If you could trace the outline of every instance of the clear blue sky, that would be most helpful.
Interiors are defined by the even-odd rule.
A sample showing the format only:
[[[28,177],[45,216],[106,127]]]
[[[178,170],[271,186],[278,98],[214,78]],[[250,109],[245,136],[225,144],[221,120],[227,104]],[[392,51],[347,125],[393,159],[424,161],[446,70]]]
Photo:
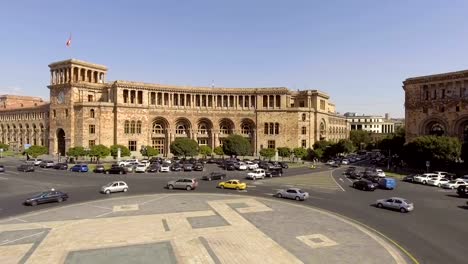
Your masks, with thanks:
[[[468,1],[404,0],[329,0],[325,1],[303,0],[247,0],[97,1],[31,1],[1,1],[0,10],[0,93],[15,93],[40,96],[48,99],[49,63],[71,57],[109,66],[108,80],[126,80],[183,85],[210,86],[213,79],[216,86],[233,87],[255,87],[284,86],[294,89],[319,89],[329,93],[339,112],[356,112],[370,114],[382,114],[387,112],[396,117],[404,117],[402,81],[407,77],[458,70],[468,69]],[[73,37],[72,47],[68,49],[64,46],[70,31]]]

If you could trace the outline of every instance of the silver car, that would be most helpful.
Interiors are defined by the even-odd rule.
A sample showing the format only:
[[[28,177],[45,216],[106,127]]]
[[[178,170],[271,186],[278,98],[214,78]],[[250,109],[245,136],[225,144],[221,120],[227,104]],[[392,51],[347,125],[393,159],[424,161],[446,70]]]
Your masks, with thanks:
[[[414,206],[413,203],[403,198],[395,197],[390,197],[392,198],[385,199],[381,199],[376,201],[376,206],[379,208],[387,208],[391,209],[398,210],[403,213],[409,212],[414,210]]]
[[[101,192],[107,194],[109,194],[115,192],[127,192],[129,188],[127,184],[125,182],[121,181],[113,181],[115,182],[111,182],[101,187]]]
[[[298,201],[300,200],[303,201],[310,197],[309,196],[308,192],[302,191],[301,189],[297,188],[289,188],[287,189],[278,191],[275,196],[279,198],[283,198],[294,199]]]
[[[198,185],[198,181],[195,179],[184,178],[174,181],[169,181],[167,184],[167,188],[170,189],[182,189],[191,190],[195,189]]]

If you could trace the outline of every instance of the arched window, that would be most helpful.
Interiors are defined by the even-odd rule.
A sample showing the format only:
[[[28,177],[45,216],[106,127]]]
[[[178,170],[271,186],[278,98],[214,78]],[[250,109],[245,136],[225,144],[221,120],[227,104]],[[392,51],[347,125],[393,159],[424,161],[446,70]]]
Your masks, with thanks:
[[[136,129],[136,133],[139,134],[141,134],[142,124],[142,122],[141,121],[137,121]]]
[[[130,133],[133,134],[135,133],[136,127],[136,123],[135,121],[131,121],[130,126]]]
[[[432,126],[430,129],[430,135],[440,136],[444,135],[444,130],[443,126],[437,123],[433,125]]]
[[[185,125],[181,124],[179,124],[176,128],[176,134],[184,134],[186,133],[186,129]]]
[[[223,134],[229,134],[229,128],[225,125],[221,125],[220,128],[220,133]]]
[[[161,124],[157,123],[156,122],[153,126],[153,133],[158,134],[162,134],[164,133],[163,126]]]
[[[302,121],[306,121],[306,115],[304,112],[302,115]]]
[[[326,126],[323,120],[320,124],[320,128],[319,126],[320,130],[319,129],[320,133],[320,137],[322,138],[325,137],[326,133]]]
[[[242,124],[241,129],[241,133],[246,135],[250,134],[250,130],[251,130],[250,126],[247,124]]]
[[[129,134],[130,132],[130,123],[129,121],[125,121],[124,126],[124,132],[125,134]]]
[[[207,134],[207,129],[205,124],[200,124],[198,128],[198,133],[201,134]]]
[[[90,116],[90,118],[95,118],[95,110],[93,109],[91,109],[89,114]]]

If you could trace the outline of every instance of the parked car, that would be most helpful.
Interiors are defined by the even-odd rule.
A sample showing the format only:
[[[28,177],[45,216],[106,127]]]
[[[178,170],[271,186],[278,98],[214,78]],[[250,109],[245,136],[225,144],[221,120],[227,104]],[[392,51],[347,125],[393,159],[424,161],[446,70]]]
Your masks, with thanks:
[[[171,168],[171,164],[167,163],[162,163],[164,164],[161,164],[160,168],[160,172],[170,172]]]
[[[234,163],[235,162],[230,161],[226,161],[224,164],[224,169],[230,171],[232,171],[236,169]]]
[[[442,184],[448,183],[450,180],[446,178],[434,178],[430,180],[427,183],[428,185],[440,187],[442,186]]]
[[[249,170],[253,170],[258,168],[258,164],[251,161],[246,161],[245,163],[247,167]]]
[[[258,179],[264,179],[266,176],[265,170],[263,169],[257,169],[251,172],[247,173],[247,177],[246,178],[255,180]]]
[[[237,170],[242,170],[240,171],[246,170],[248,169],[247,165],[243,162],[238,162],[234,164],[234,165]]]
[[[128,173],[134,172],[135,168],[135,164],[134,166],[131,162],[130,164],[122,166],[126,171]]]
[[[68,164],[66,163],[56,163],[53,167],[53,169],[60,170],[68,170]]]
[[[26,172],[34,172],[35,170],[34,165],[30,164],[21,164],[21,165],[17,167],[18,172],[19,171]]]
[[[273,170],[282,168],[282,166],[278,163],[270,163],[272,162],[268,163],[267,169],[269,170]]]
[[[147,172],[155,173],[153,172],[159,172],[160,170],[161,165],[158,163],[153,163],[148,167]]]
[[[356,172],[356,167],[352,166],[351,166],[349,167],[348,167],[344,173],[345,175],[349,175],[354,172]]]
[[[124,160],[119,162],[119,166],[124,166],[137,164],[138,163],[138,159],[127,159],[129,160]]]
[[[380,178],[380,179],[378,183],[379,188],[384,189],[392,190],[396,188],[396,180],[392,178]]]
[[[127,169],[126,171],[125,167],[118,166],[114,166],[104,172],[107,174],[127,174]]]
[[[403,181],[413,183],[415,181],[415,177],[420,175],[418,174],[413,174],[405,176],[404,176],[402,180]]]
[[[462,185],[466,185],[467,183],[466,181],[457,179],[459,180],[453,180],[448,182],[441,185],[442,188],[447,189],[455,189]]]
[[[218,180],[226,178],[226,173],[220,172],[213,172],[207,175],[204,175],[202,178],[202,180],[207,180],[209,181],[214,180]]]
[[[43,192],[26,199],[24,202],[25,205],[28,205],[35,206],[39,204],[52,202],[56,202],[60,203],[67,200],[70,197],[66,193],[52,189],[53,190],[49,191]]]
[[[193,170],[196,171],[203,171],[204,169],[204,167],[202,163],[195,163],[197,164],[193,165]]]
[[[285,162],[279,162],[278,164],[284,169],[288,169],[289,167],[287,163]]]
[[[354,182],[353,183],[353,188],[362,190],[367,191],[374,191],[377,187],[378,185],[368,180],[359,180]]]
[[[191,163],[184,163],[183,168],[184,171],[193,171],[193,164]]]
[[[275,195],[276,197],[281,198],[293,199],[299,201],[303,201],[309,198],[309,196],[308,192],[302,191],[301,189],[297,188],[287,188],[289,189],[278,190],[276,194]]]
[[[121,181],[113,181],[101,187],[101,193],[109,194],[115,192],[127,192],[129,188],[129,187],[125,182]]]
[[[93,172],[98,173],[104,173],[106,172],[105,168],[102,164],[98,164],[93,171]]]
[[[351,162],[347,159],[343,159],[342,161],[341,159],[341,164],[346,165],[347,165]]]
[[[146,164],[140,164],[135,167],[135,172],[138,173],[145,173],[147,168]]]
[[[458,177],[457,180],[463,180],[468,182],[468,175],[463,175],[465,176]]]
[[[271,170],[265,172],[265,177],[280,177],[284,174],[283,173],[282,167],[281,169],[277,169]]]
[[[212,164],[216,163],[216,159],[212,157],[208,159],[207,162],[208,164]]]
[[[414,206],[413,203],[403,198],[395,197],[390,197],[392,198],[385,199],[381,199],[377,200],[375,204],[379,208],[386,208],[391,209],[398,210],[403,213],[409,212],[414,210]]]
[[[0,172],[5,172],[5,168],[4,165],[0,165]]]
[[[39,167],[44,168],[52,168],[54,166],[54,162],[49,160],[47,161],[42,161],[39,165]]]
[[[34,166],[39,166],[42,161],[42,159],[33,159],[32,162]]]
[[[468,185],[459,185],[457,189],[457,194],[461,197],[468,197]]]
[[[180,171],[182,170],[182,166],[178,163],[176,163],[178,162],[174,163],[170,166],[170,170],[173,171]]]
[[[70,170],[70,171],[75,172],[88,172],[88,166],[85,164],[76,164],[78,165],[74,165]]]
[[[224,182],[220,182],[218,185],[219,188],[223,189],[227,188],[230,189],[245,190],[247,187],[247,185],[239,180],[234,179]]]
[[[377,175],[377,176],[382,177],[386,177],[386,176],[385,172],[381,169],[375,169],[375,171]]]
[[[439,177],[438,174],[430,173],[424,173],[424,174],[416,176],[414,179],[414,182],[417,183],[427,184],[428,181]]]
[[[198,186],[198,182],[197,180],[193,178],[191,179],[187,178],[183,178],[175,181],[169,181],[167,184],[167,188],[170,189],[180,189],[193,190]]]

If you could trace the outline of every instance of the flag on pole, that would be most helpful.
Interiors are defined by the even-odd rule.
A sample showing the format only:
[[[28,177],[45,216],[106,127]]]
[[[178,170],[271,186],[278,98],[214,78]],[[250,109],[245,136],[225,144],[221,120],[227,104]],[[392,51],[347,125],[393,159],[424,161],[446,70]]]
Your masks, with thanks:
[[[71,33],[66,43],[66,47],[69,47],[67,48],[71,47],[72,36]]]

